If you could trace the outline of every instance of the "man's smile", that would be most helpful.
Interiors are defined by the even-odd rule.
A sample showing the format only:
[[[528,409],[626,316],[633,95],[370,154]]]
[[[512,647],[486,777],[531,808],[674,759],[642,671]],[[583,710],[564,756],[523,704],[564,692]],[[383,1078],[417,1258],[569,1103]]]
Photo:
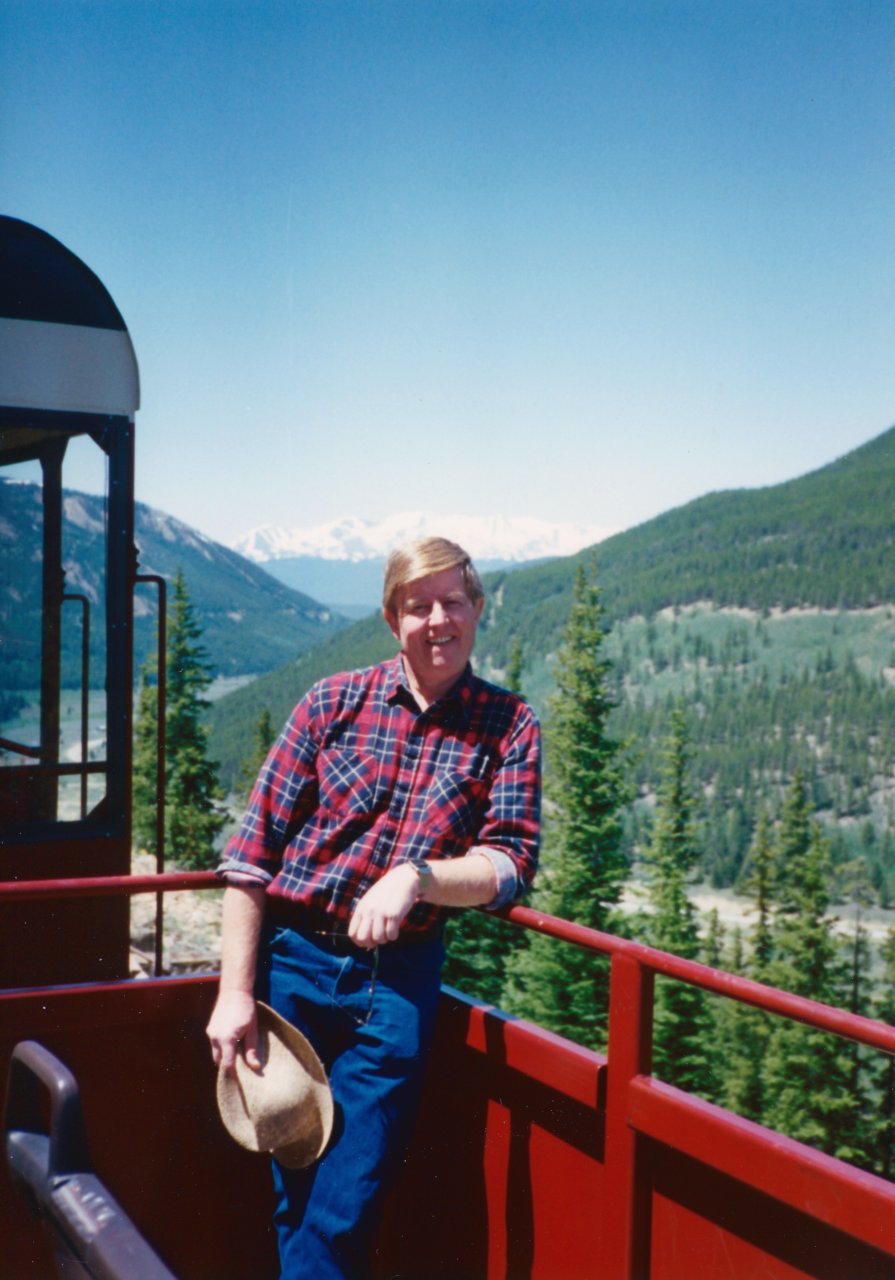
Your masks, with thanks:
[[[428,705],[443,695],[462,674],[469,660],[482,607],[482,600],[472,601],[466,593],[464,577],[460,568],[455,567],[432,574],[404,586],[399,593],[396,611],[387,620],[401,647],[414,693],[421,701],[421,705]]]

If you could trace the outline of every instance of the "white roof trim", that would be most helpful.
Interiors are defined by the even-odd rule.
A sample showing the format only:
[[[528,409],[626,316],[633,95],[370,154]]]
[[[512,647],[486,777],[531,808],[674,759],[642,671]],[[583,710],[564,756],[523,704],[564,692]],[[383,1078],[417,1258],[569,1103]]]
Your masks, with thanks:
[[[128,331],[15,319],[0,317],[0,406],[132,416],[139,406],[139,377],[137,363]]]

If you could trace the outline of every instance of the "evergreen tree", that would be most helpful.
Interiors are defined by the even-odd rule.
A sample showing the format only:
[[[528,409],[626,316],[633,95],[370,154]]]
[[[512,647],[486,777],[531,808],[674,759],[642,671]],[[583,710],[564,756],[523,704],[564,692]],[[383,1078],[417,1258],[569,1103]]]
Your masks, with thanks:
[[[729,1002],[731,1006],[727,1014],[726,1052],[721,1085],[721,1096],[724,1106],[747,1118],[760,1122],[763,1114],[762,1066],[771,1032],[771,1021],[765,1012],[739,1002]],[[767,983],[773,952],[771,919],[772,909],[771,887],[774,858],[769,819],[762,810],[747,858],[743,885],[745,892],[754,898],[756,909],[756,922],[751,932],[748,961],[741,945],[734,954],[732,971]]]
[[[785,797],[776,844],[775,875],[775,899],[778,910],[785,915],[796,913],[804,903],[804,866],[811,840],[811,808],[801,768],[797,768]]]
[[[895,1057],[885,1054],[876,1054],[873,1080],[878,1096],[878,1120],[874,1142],[876,1171],[886,1178],[891,1178],[895,1169]],[[895,1025],[895,926],[888,932],[880,950],[882,966],[879,989],[874,1011],[876,1017],[891,1025]]]
[[[873,957],[869,934],[864,922],[864,912],[875,900],[868,863],[856,858],[839,869],[843,886],[852,908],[853,920],[850,935],[840,944],[842,955],[841,972],[836,1003],[857,1014],[873,1016],[872,975]],[[843,1048],[850,1062],[849,1085],[852,1106],[849,1113],[851,1127],[850,1142],[856,1153],[849,1157],[863,1168],[872,1169],[875,1165],[878,1136],[882,1123],[877,1106],[874,1076],[877,1056],[874,1051],[854,1042],[848,1042]]]
[[[719,1048],[713,1059],[718,1083],[717,1100],[727,1108],[749,1119],[760,1121],[762,1114],[762,1100],[760,1079],[761,1059],[769,1032],[767,1018],[763,1012],[735,1000],[724,1000],[716,1017]],[[746,949],[741,931],[737,929],[733,936],[733,943],[727,966],[730,972],[744,976],[747,970]]]
[[[849,1158],[861,1167],[871,1170],[874,1166],[876,1138],[880,1122],[874,1097],[874,1051],[858,1043],[849,1041],[844,1047],[850,1063],[849,1086],[851,1106],[848,1113],[849,1126],[848,1141],[853,1154]],[[856,909],[852,933],[846,943],[845,968],[845,983],[847,994],[847,1008],[852,1012],[864,1015],[871,1014],[871,971],[873,960],[869,934],[862,921],[860,909]],[[845,1004],[841,996],[836,1003]]]
[[[868,1015],[870,1007],[870,982],[871,950],[868,932],[863,922],[865,910],[872,904],[875,898],[867,863],[860,859],[855,859],[842,868],[842,880],[853,915],[853,927],[847,946],[844,998],[842,1002],[851,1012]]]
[[[166,792],[165,821],[166,851],[177,864],[194,869],[212,868],[216,860],[215,841],[224,824],[224,813],[216,807],[222,798],[215,763],[207,758],[207,731],[202,723],[202,713],[209,703],[201,696],[211,683],[206,652],[200,641],[202,631],[192,607],[182,573],[178,570],[173,582],[173,601],[169,610],[168,649],[166,665],[166,748],[165,771]],[[136,729],[134,763],[134,833],[138,843],[155,853],[155,750],[158,709],[157,689],[151,683],[151,667],[141,673],[140,707]]]
[[[831,1035],[785,1019],[776,1019],[764,1064],[765,1123],[789,1136],[846,1160],[861,1160],[863,1139],[860,1129],[860,1099],[853,1094],[853,1061],[847,1043]],[[775,934],[775,957],[770,970],[776,986],[825,1003],[837,1003],[841,993],[835,943],[826,913],[829,902],[827,883],[829,850],[819,824],[809,823],[806,831],[807,796],[796,778],[787,798],[778,848],[786,849],[798,874],[788,875],[786,905]],[[802,851],[803,832],[808,838]]]
[[[713,908],[708,913],[706,934],[702,949],[703,953],[702,959],[705,964],[714,968],[722,968],[724,960],[725,932],[718,911]]]
[[[510,691],[518,694],[522,692],[521,686],[523,666],[523,649],[521,640],[517,632],[513,637],[506,675],[506,686]]]
[[[813,999],[829,1001],[835,993],[834,972],[835,946],[826,912],[829,905],[828,875],[829,871],[828,847],[820,827],[815,823],[807,827],[807,843],[804,853],[798,853],[799,878],[788,881],[786,907],[779,907],[774,936],[775,953],[770,968],[770,975],[776,986]],[[778,851],[787,844],[786,820],[786,815],[779,836]]]
[[[224,815],[215,805],[223,798],[217,779],[217,767],[207,756],[207,731],[202,722],[202,712],[209,704],[202,696],[211,683],[207,654],[201,643],[202,631],[190,601],[182,572],[178,569],[174,579],[167,665],[167,791],[166,822],[168,847],[173,860],[183,866],[198,869],[212,867],[216,861],[215,841],[224,824]]]
[[[733,1017],[737,1009],[727,998],[705,992],[704,1000],[708,1026],[712,1031],[703,1041],[706,1065],[706,1089],[715,1101],[718,1095],[718,1082],[722,1079],[729,1062],[728,1042],[733,1032]],[[742,965],[742,939],[739,929],[735,930],[732,939],[732,951],[728,953],[726,933],[717,909],[708,911],[699,959],[710,968],[731,970],[734,964]]]
[[[156,787],[157,767],[158,705],[156,662],[151,659],[141,666],[137,716],[134,733],[132,800],[132,834],[135,847],[153,855],[157,854],[157,791]]]
[[[631,796],[621,772],[621,746],[608,733],[608,720],[614,704],[610,689],[610,666],[604,655],[605,635],[601,597],[593,561],[588,575],[580,564],[574,582],[572,605],[555,666],[555,693],[550,702],[545,733],[547,752],[546,795],[548,810],[542,868],[534,902],[543,911],[598,929],[606,929],[620,896],[627,868],[622,846],[621,809]],[[556,943],[540,935],[527,935],[525,945],[515,952],[509,964],[504,1003],[510,1009],[580,1043],[594,1046],[603,1043],[608,1016],[608,965],[604,957]]]
[[[774,855],[772,843],[770,822],[766,811],[762,810],[759,815],[754,838],[747,860],[748,871],[744,886],[747,893],[754,898],[757,916],[751,939],[751,960],[749,966],[749,976],[760,982],[767,982],[773,953],[772,917],[773,905],[772,891],[774,868]]]
[[[649,940],[657,948],[688,959],[699,959],[700,948],[696,917],[686,892],[687,877],[698,862],[693,823],[693,804],[687,771],[688,745],[684,712],[679,706],[672,713],[657,798],[655,822],[647,859],[651,866],[650,895],[654,910]],[[658,1077],[704,1096],[712,1096],[713,1084],[710,1057],[713,1034],[712,1021],[704,992],[690,985],[661,977],[657,980],[653,1042],[653,1065]]]
[[[251,752],[242,763],[234,792],[237,802],[243,807],[247,804],[249,797],[276,736],[269,708],[265,706],[259,715],[253,730],[253,747]]]
[[[468,909],[450,916],[446,931],[446,958],[442,973],[443,982],[486,1004],[497,1005],[501,1003],[508,958],[519,944],[520,932],[517,928],[495,919],[484,910]]]

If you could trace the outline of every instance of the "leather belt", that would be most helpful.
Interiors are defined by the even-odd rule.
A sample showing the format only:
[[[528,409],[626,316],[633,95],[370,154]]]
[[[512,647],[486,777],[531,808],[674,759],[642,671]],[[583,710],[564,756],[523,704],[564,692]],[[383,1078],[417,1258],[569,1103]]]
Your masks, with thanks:
[[[370,955],[370,950],[356,945],[349,937],[345,928],[334,928],[334,918],[309,910],[301,905],[282,898],[269,895],[266,900],[265,913],[267,919],[283,927],[292,929],[317,945],[336,954],[353,955]],[[418,945],[431,941],[440,936],[442,931],[440,927],[434,931],[403,934],[397,941],[387,944],[390,948]]]

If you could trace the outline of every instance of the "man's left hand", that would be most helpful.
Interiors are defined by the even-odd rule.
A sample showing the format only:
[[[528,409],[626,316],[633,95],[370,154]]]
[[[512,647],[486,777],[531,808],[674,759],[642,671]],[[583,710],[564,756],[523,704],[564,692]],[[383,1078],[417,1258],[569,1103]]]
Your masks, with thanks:
[[[348,929],[348,935],[356,945],[366,949],[372,949],[379,945],[394,941],[398,938],[403,921],[417,900],[419,879],[412,865],[406,863],[392,868],[361,897],[354,910]]]

